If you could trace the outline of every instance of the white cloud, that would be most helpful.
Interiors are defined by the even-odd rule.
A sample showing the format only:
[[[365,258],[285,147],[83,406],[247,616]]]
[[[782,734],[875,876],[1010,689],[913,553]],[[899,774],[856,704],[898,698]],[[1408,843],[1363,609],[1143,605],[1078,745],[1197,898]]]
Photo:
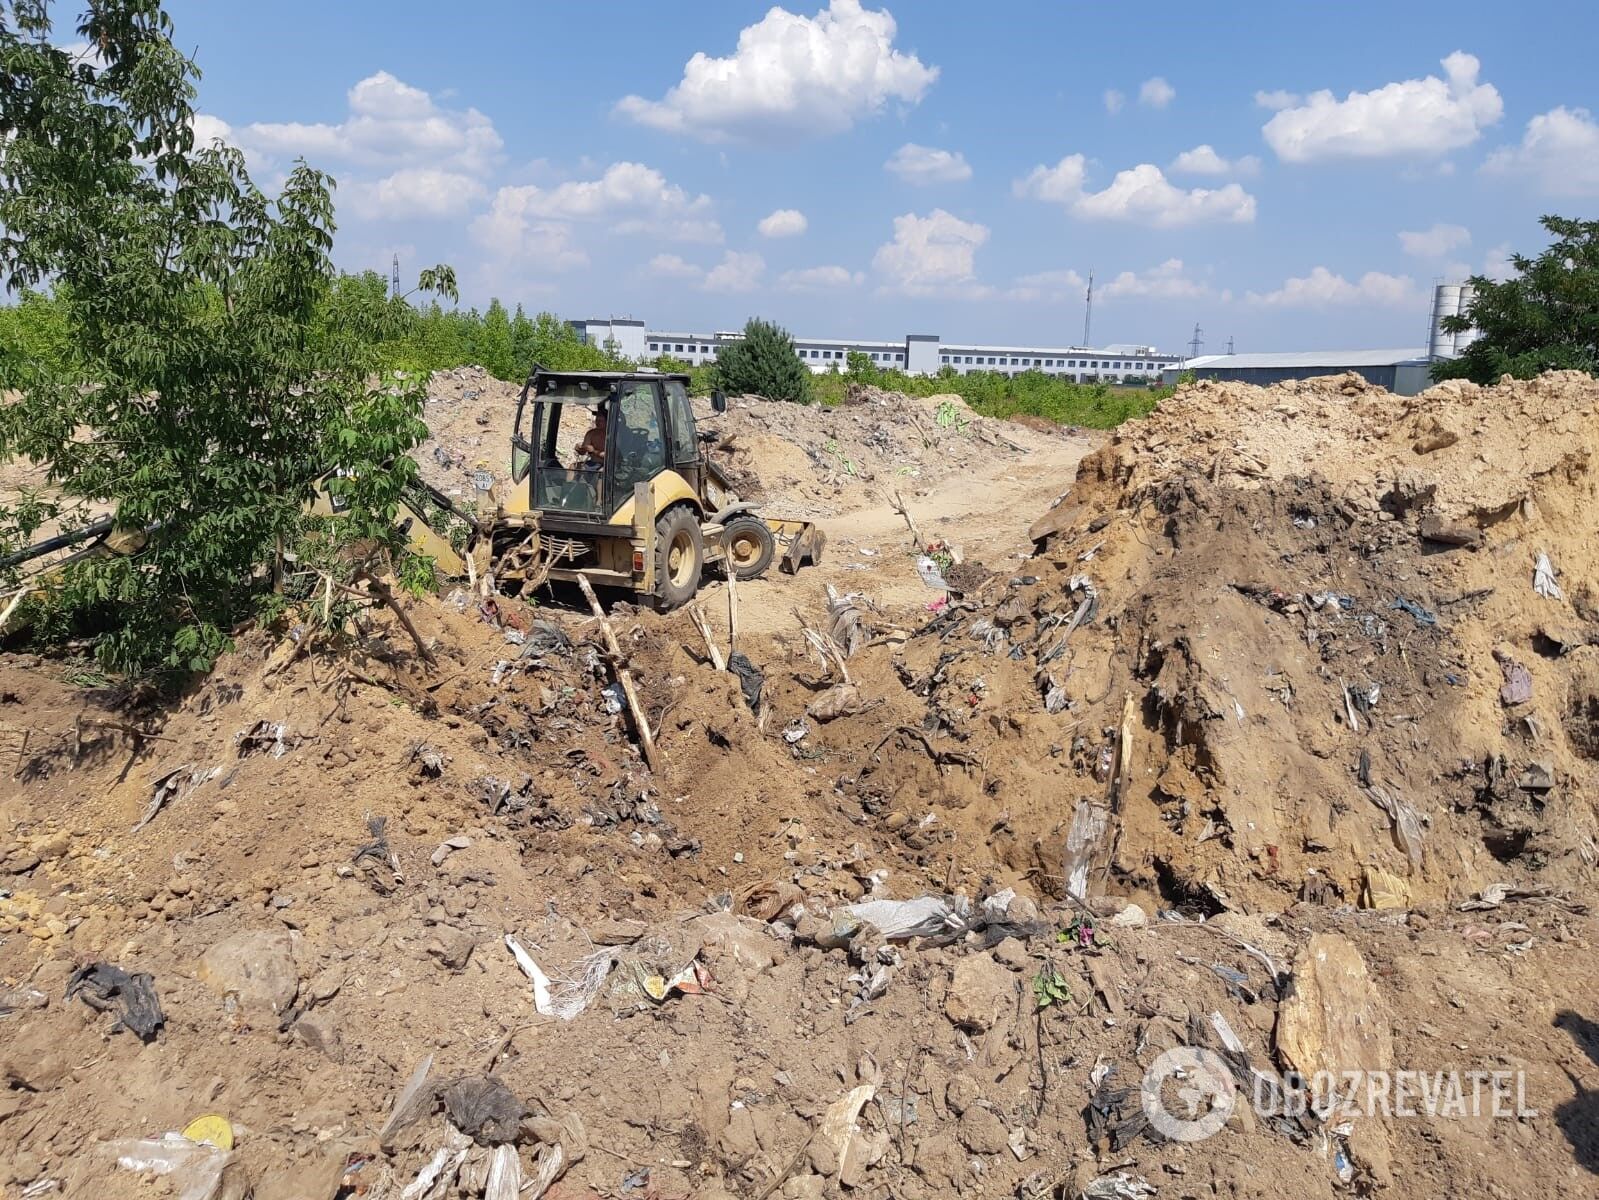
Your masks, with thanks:
[[[701,286],[707,291],[730,292],[746,292],[754,290],[759,284],[765,268],[764,259],[757,253],[728,251],[720,263],[707,272]]]
[[[1456,51],[1442,60],[1445,78],[1434,76],[1391,83],[1369,92],[1350,92],[1342,102],[1326,89],[1308,95],[1302,105],[1282,109],[1262,127],[1265,139],[1282,161],[1302,163],[1330,160],[1404,156],[1437,157],[1475,142],[1484,128],[1499,121],[1504,105],[1495,86],[1477,81],[1481,63],[1474,55]]]
[[[1459,224],[1436,223],[1428,229],[1421,231],[1401,231],[1398,235],[1404,253],[1413,257],[1428,259],[1439,259],[1471,243],[1470,231]]]
[[[1246,155],[1234,160],[1225,159],[1208,144],[1202,144],[1177,155],[1168,169],[1174,172],[1204,175],[1225,175],[1229,174],[1250,175],[1257,173],[1260,167],[1260,159],[1251,155]]]
[[[1106,298],[1131,297],[1158,299],[1184,299],[1209,297],[1216,294],[1209,284],[1186,275],[1183,261],[1175,257],[1142,272],[1124,271],[1096,288],[1096,294]],[[1230,299],[1230,294],[1222,292],[1222,299]]]
[[[711,141],[764,139],[775,136],[789,140],[844,132],[860,119],[878,113],[890,99],[915,105],[938,77],[938,70],[893,47],[897,24],[887,11],[866,10],[858,0],[836,0],[814,17],[804,17],[773,6],[760,21],[741,30],[734,54],[719,59],[698,51],[686,64],[682,79],[658,101],[631,94],[616,104],[616,113],[649,127]]]
[[[1395,276],[1373,271],[1366,273],[1353,283],[1321,266],[1316,266],[1308,276],[1287,279],[1281,287],[1268,293],[1248,293],[1249,302],[1274,307],[1321,308],[1357,305],[1375,305],[1393,307],[1413,307],[1421,302],[1413,280],[1406,276]]]
[[[1145,163],[1118,173],[1107,188],[1098,192],[1085,191],[1086,161],[1080,153],[1065,157],[1053,167],[1039,166],[1012,186],[1016,195],[1062,204],[1074,215],[1084,219],[1129,221],[1162,229],[1209,222],[1246,223],[1255,219],[1256,199],[1235,182],[1216,189],[1182,189],[1170,183],[1158,167]]]
[[[803,235],[808,228],[808,221],[802,212],[792,209],[780,209],[774,211],[758,223],[757,230],[763,236],[769,238],[782,238]]]
[[[1104,106],[1107,112],[1112,115],[1119,113],[1125,105],[1125,95],[1119,90],[1113,88],[1105,90],[1102,97]]]
[[[1017,278],[1013,286],[1004,293],[1007,299],[1032,302],[1042,301],[1055,302],[1070,298],[1083,299],[1086,288],[1086,279],[1073,269],[1053,269],[1028,274]]]
[[[884,164],[884,169],[898,176],[905,182],[918,185],[951,182],[961,182],[971,179],[972,170],[961,152],[921,146],[914,143],[907,143],[899,148]]]
[[[807,290],[837,290],[861,285],[865,276],[859,272],[852,272],[841,266],[827,265],[784,272],[779,278],[778,284],[786,290],[802,291]]]
[[[1512,249],[1509,243],[1503,243],[1487,251],[1481,273],[1488,278],[1502,282],[1519,274],[1511,260]]]
[[[1143,105],[1157,109],[1165,109],[1176,96],[1176,90],[1163,77],[1157,76],[1144,81],[1140,88],[1139,101]]]
[[[951,290],[968,291],[975,278],[975,251],[988,240],[990,231],[984,225],[964,221],[942,209],[935,209],[924,218],[911,212],[894,218],[894,240],[879,247],[873,259],[873,267],[890,289],[913,295],[939,294]]]
[[[533,184],[502,187],[495,193],[491,208],[472,223],[472,234],[481,246],[497,252],[503,245],[532,259],[550,253],[549,266],[578,265],[587,258],[575,245],[574,229],[581,223],[605,225],[613,234],[642,235],[670,241],[716,243],[723,238],[721,226],[710,214],[712,205],[709,196],[692,194],[666,180],[660,171],[642,164],[624,162],[610,165],[597,179],[564,182],[550,188]]]
[[[405,168],[375,182],[354,181],[345,190],[357,214],[367,218],[415,219],[458,216],[487,195],[486,190],[476,179],[464,174],[428,168]]]
[[[475,109],[453,110],[441,107],[423,90],[408,85],[384,70],[359,81],[347,94],[349,113],[340,124],[312,123],[253,123],[236,129],[237,142],[248,151],[286,159],[302,155],[313,162],[330,160],[377,168],[424,167],[483,175],[501,161],[503,142],[490,119]]]
[[[675,254],[660,254],[652,258],[645,269],[647,274],[658,278],[701,279],[705,273],[701,268],[687,261]]]
[[[1272,111],[1279,111],[1299,105],[1301,98],[1299,94],[1285,90],[1260,90],[1255,92],[1254,101],[1257,106]]]
[[[1587,109],[1561,106],[1529,120],[1520,145],[1501,148],[1489,156],[1482,169],[1484,173],[1531,178],[1543,193],[1552,196],[1583,197],[1599,196],[1599,124]]]
[[[209,147],[213,141],[218,140],[228,144],[233,143],[234,135],[232,128],[226,121],[209,114],[195,113],[191,123],[196,147]]]

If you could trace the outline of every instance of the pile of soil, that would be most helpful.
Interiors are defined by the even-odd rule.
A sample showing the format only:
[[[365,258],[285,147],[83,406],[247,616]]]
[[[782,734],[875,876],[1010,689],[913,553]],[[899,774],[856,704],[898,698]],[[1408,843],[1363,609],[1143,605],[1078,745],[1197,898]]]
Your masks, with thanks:
[[[979,416],[956,394],[916,397],[859,385],[851,388],[847,403],[836,407],[794,405],[750,396],[730,399],[727,414],[712,414],[707,402],[696,400],[696,414],[701,426],[720,435],[713,452],[745,496],[780,501],[785,515],[810,519],[830,517],[861,506],[870,497],[902,489],[907,495],[928,490],[950,480],[991,480],[1070,435],[1058,426],[1043,430]]]
[[[1192,387],[1096,451],[1039,524],[1030,561],[992,561],[939,610],[839,596],[832,609],[840,655],[818,658],[820,570],[740,588],[741,604],[780,607],[788,623],[745,621],[735,671],[717,671],[690,616],[612,606],[620,662],[585,609],[447,597],[405,602],[433,665],[385,611],[318,645],[257,631],[177,701],[90,687],[68,662],[0,655],[0,896],[0,1193],[227,1198],[504,1197],[506,1176],[535,1180],[522,1196],[695,1198],[1213,1196],[1390,1194],[1587,1195],[1599,1168],[1593,888],[1599,671],[1592,659],[1594,563],[1580,514],[1591,510],[1594,380],[1560,376],[1477,391],[1453,385],[1403,400],[1343,378],[1277,388]],[[1250,1092],[1295,1086],[1282,1072],[1392,1068],[1525,1072],[1522,1115],[1419,1118],[1253,1112]],[[1200,1142],[1149,1116],[1139,1088],[1149,1071],[1167,1112],[1203,1118],[1206,1077],[1159,1080],[1173,1050],[1215,1055],[1230,1110]],[[176,1143],[190,1166],[155,1175],[150,1140],[214,1112],[231,1123],[231,1153]],[[436,433],[488,438],[465,374],[429,404]],[[663,760],[650,771],[613,677],[627,666]],[[817,437],[853,412],[781,408],[786,439]],[[1016,452],[945,430],[916,462]],[[1533,591],[1537,555],[1547,554],[1563,600]],[[800,478],[815,461],[792,450],[762,468]],[[719,584],[705,594],[714,639],[727,646]],[[923,515],[926,536],[962,535]]]

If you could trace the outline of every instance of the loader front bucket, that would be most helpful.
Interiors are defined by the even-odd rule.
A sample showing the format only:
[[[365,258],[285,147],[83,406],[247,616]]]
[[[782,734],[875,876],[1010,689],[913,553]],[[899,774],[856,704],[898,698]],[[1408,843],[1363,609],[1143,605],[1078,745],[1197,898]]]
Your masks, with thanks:
[[[814,565],[820,562],[826,539],[825,533],[812,522],[807,521],[765,517],[765,522],[772,531],[778,543],[780,569],[789,574],[795,574],[800,566],[809,563]]]

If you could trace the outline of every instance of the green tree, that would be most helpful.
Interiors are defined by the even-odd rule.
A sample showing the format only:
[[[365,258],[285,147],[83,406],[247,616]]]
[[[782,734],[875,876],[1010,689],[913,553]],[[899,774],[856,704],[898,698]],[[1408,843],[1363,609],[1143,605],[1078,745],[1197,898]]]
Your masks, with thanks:
[[[792,337],[776,324],[759,319],[752,319],[745,325],[743,338],[723,348],[719,354],[716,367],[717,380],[724,390],[738,394],[752,394],[775,400],[808,403],[812,400],[812,375],[798,357]]]
[[[118,526],[147,539],[138,556],[83,561],[68,568],[51,594],[54,611],[94,635],[101,661],[118,669],[204,670],[227,645],[231,628],[271,603],[265,568],[279,550],[358,540],[370,565],[400,552],[392,517],[417,468],[406,452],[424,436],[419,381],[373,380],[375,339],[399,331],[398,313],[361,278],[338,289],[328,255],[335,229],[331,179],[300,162],[273,199],[253,185],[237,149],[194,144],[196,66],[173,46],[171,22],[158,0],[91,0],[76,32],[93,57],[54,46],[49,0],[15,0],[0,7],[0,288],[51,286],[76,361],[36,361],[0,344],[0,391],[16,389],[20,398],[0,407],[0,460],[21,454],[45,465],[57,491],[110,510]],[[306,515],[316,480],[327,471],[349,514],[336,528]],[[424,285],[453,296],[453,272],[424,272]],[[15,521],[14,507],[4,506],[0,527]]]
[[[1478,336],[1458,358],[1437,362],[1433,368],[1434,379],[1467,378],[1484,385],[1506,374],[1528,379],[1550,369],[1571,369],[1599,375],[1599,222],[1545,216],[1540,223],[1554,240],[1536,259],[1514,254],[1511,262],[1519,276],[1500,282],[1478,275],[1469,279],[1475,291],[1464,315],[1445,319],[1444,328],[1451,332],[1478,331]]]

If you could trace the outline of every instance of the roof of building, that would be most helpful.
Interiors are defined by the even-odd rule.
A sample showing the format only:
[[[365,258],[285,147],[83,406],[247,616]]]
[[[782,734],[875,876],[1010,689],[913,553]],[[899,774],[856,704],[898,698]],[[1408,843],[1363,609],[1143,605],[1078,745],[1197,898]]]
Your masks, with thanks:
[[[956,353],[1013,354],[1054,356],[1079,356],[1119,358],[1141,357],[1176,358],[1181,356],[1161,354],[1155,351],[1102,348],[1027,346],[1010,346],[969,343],[945,343],[940,346],[940,352]]]
[[[1301,352],[1207,355],[1187,360],[1180,365],[1186,370],[1264,368],[1268,369],[1377,367],[1427,360],[1426,350],[1407,348],[1403,349],[1335,350]]]

